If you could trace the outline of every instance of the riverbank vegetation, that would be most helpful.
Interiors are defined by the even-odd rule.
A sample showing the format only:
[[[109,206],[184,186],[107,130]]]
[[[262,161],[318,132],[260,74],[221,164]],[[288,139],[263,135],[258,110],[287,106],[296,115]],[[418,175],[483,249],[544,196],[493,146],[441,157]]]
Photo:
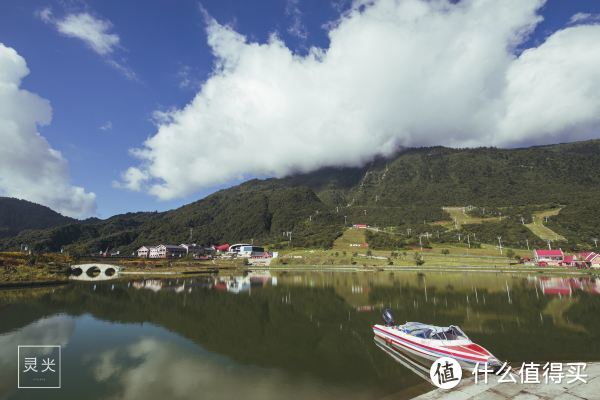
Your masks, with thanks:
[[[12,283],[47,282],[59,282],[67,280],[67,274],[71,258],[58,254],[29,254],[18,252],[2,252],[0,255],[0,286],[4,283]]]

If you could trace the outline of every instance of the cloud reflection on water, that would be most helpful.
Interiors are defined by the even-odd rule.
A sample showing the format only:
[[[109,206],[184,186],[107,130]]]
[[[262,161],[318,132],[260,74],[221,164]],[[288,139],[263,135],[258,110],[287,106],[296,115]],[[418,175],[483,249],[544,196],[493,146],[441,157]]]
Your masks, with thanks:
[[[0,398],[4,398],[6,394],[16,389],[17,385],[17,376],[16,372],[17,364],[17,349],[19,345],[60,345],[63,347],[69,343],[73,335],[75,326],[75,322],[73,318],[62,314],[52,316],[40,319],[14,332],[0,335]],[[41,350],[39,354],[48,354],[48,350]]]
[[[146,337],[123,348],[106,351],[98,355],[91,363],[94,377],[100,383],[116,380],[118,389],[112,396],[121,399],[170,399],[199,397],[214,399],[231,399],[242,395],[246,399],[258,399],[355,398],[364,398],[365,394],[350,388],[337,386],[306,377],[290,375],[275,369],[236,365],[226,358],[205,353],[192,352],[182,346],[152,337]]]

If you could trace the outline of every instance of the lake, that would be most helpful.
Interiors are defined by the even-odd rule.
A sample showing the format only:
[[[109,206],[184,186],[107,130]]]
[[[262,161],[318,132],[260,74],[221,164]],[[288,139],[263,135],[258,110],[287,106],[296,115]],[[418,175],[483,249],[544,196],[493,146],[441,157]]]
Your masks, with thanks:
[[[100,282],[73,282],[60,286],[0,291],[0,399],[61,398],[178,399],[192,398],[223,399],[239,398],[252,399],[353,399],[408,398],[433,388],[374,344],[371,325],[380,322],[381,309],[391,306],[398,322],[417,321],[441,325],[458,324],[471,338],[501,359],[517,363],[524,361],[599,361],[600,353],[600,281],[586,277],[562,277],[539,274],[418,272],[277,272],[257,271],[236,276],[196,276],[183,279],[122,277]],[[17,389],[17,345],[61,345],[62,389]]]

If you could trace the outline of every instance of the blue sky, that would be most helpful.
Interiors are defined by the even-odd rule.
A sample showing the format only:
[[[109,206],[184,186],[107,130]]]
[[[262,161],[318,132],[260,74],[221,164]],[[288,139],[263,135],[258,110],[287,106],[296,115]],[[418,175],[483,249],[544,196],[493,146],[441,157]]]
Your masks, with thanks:
[[[48,100],[52,108],[52,122],[38,128],[39,133],[67,160],[71,183],[95,194],[96,215],[102,218],[129,211],[158,210],[170,209],[200,198],[213,191],[252,176],[284,175],[295,170],[306,171],[325,165],[352,165],[345,158],[336,155],[330,160],[320,158],[312,164],[297,163],[284,167],[275,166],[280,160],[269,161],[269,166],[238,168],[213,180],[189,183],[189,187],[151,191],[152,180],[169,180],[169,174],[162,175],[139,163],[129,150],[141,147],[143,142],[157,133],[157,127],[152,118],[154,111],[182,110],[191,102],[214,71],[215,57],[208,43],[204,11],[222,27],[242,35],[248,43],[267,43],[274,32],[291,53],[305,58],[312,46],[327,50],[330,44],[328,32],[343,12],[351,8],[350,2],[309,0],[290,1],[276,0],[245,1],[239,0],[199,1],[30,1],[8,0],[0,4],[0,43],[15,50],[26,62],[30,73],[21,81],[21,88]],[[593,25],[600,10],[600,2],[585,0],[550,0],[536,13],[544,18],[514,52],[543,44],[552,33],[568,27],[573,14],[582,13],[582,23]],[[119,44],[112,47],[108,54],[100,54],[80,39],[58,32],[57,21],[83,13],[110,24],[109,33],[118,36]],[[211,143],[211,134],[181,137],[182,152],[192,142],[205,143],[197,148],[199,154],[220,143]],[[122,173],[132,166],[145,175],[144,187],[129,191],[135,184],[123,181]],[[506,141],[507,145],[553,142],[565,136],[556,136],[546,139],[532,134],[521,140]],[[186,173],[215,175],[221,172],[194,167],[194,171],[185,171],[185,165],[172,164]],[[435,144],[435,139],[411,142],[402,138],[397,144]],[[469,138],[456,140],[457,144],[481,144]],[[45,20],[40,15],[41,10],[51,10],[51,16]],[[355,158],[366,161],[372,153],[361,154]],[[374,153],[386,153],[387,142]],[[221,159],[208,159],[207,165],[213,165]],[[271,139],[264,139],[264,147],[271,146]],[[573,139],[591,137],[586,133]],[[5,195],[16,195],[4,189]]]

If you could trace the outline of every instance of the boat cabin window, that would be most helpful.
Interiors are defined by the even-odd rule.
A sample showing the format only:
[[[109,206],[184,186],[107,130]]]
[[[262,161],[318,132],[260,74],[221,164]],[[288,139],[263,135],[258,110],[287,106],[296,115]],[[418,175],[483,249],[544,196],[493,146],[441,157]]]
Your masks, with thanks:
[[[433,333],[430,337],[431,339],[444,340],[455,340],[468,339],[467,337],[461,329],[455,326],[451,326],[445,330]]]
[[[429,337],[432,332],[430,329],[429,329],[423,328],[425,329],[419,329],[411,330],[410,332],[406,332],[413,336],[421,338],[429,338]]]
[[[405,327],[404,332],[416,337],[427,339],[444,340],[463,340],[468,338],[464,332],[457,326],[452,325],[448,327],[444,327],[428,326],[419,325],[415,326],[411,326]]]

